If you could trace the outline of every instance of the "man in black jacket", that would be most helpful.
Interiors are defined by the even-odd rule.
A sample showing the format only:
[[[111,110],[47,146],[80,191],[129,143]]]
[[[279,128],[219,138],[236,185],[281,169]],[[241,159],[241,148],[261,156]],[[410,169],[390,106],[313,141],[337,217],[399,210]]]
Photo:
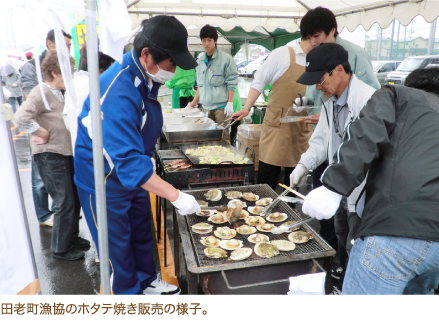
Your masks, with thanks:
[[[313,217],[326,217],[334,214],[339,205],[342,195],[347,195],[364,180],[369,170],[365,190],[363,211],[359,210],[360,202],[357,206],[358,213],[362,213],[362,222],[357,234],[348,265],[343,286],[343,294],[431,294],[439,285],[439,214],[439,69],[421,69],[413,72],[406,79],[406,86],[386,86],[375,93],[360,113],[360,118],[348,126],[346,138],[337,155],[337,162],[330,166],[322,176],[323,186],[309,193],[303,205],[303,212]]]

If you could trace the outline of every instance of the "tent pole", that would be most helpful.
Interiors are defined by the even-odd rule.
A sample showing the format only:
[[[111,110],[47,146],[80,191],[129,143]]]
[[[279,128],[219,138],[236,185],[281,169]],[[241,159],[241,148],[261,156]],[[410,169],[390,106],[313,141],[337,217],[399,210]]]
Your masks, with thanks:
[[[90,105],[92,124],[93,161],[95,185],[95,192],[98,229],[98,236],[100,264],[100,275],[102,290],[102,294],[111,294],[110,283],[109,258],[108,249],[108,233],[107,222],[106,199],[106,194],[104,182],[104,175],[103,148],[100,97],[99,68],[98,65],[98,46],[96,22],[96,17],[90,17],[86,16],[86,23],[87,49],[87,61],[89,77],[90,97]],[[96,13],[97,0],[86,0],[86,9]]]

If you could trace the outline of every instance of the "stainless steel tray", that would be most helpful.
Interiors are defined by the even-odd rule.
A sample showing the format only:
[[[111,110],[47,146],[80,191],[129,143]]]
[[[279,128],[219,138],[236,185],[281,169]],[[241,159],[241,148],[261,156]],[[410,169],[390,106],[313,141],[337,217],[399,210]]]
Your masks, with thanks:
[[[220,141],[223,133],[224,127],[220,126],[216,127],[216,123],[208,123],[206,124],[165,124],[163,127],[163,131],[168,142],[172,144],[175,143],[192,143],[200,141]]]
[[[164,121],[164,125],[173,124],[177,124],[175,125],[182,124],[193,124],[198,120],[198,124],[214,123],[214,120],[211,119],[207,117],[172,117],[170,118],[165,118]]]
[[[187,112],[181,111],[183,112],[178,111],[178,112],[167,113],[163,110],[162,109],[163,118],[165,119],[170,118],[189,117],[205,117],[205,113],[204,113],[199,110]]]

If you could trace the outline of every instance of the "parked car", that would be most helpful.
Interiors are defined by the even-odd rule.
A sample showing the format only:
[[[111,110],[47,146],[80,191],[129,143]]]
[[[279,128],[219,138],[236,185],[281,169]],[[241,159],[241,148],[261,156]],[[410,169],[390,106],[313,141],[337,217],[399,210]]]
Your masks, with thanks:
[[[245,59],[243,60],[238,60],[240,61],[236,62],[236,65],[238,69],[246,66],[253,61],[255,60],[249,60],[248,63]]]
[[[390,72],[395,71],[402,61],[372,61],[372,66],[374,73],[376,76],[381,86],[385,85],[385,79]]]
[[[439,55],[429,55],[427,56],[415,56],[406,58],[399,66],[396,70],[388,74],[385,80],[385,84],[389,84],[393,85],[395,84],[404,85],[406,77],[415,69],[420,69],[424,68],[428,65],[439,61]]]
[[[255,60],[247,65],[247,66],[239,68],[238,71],[240,75],[250,76],[254,77],[254,75],[259,68],[265,61],[267,59],[268,55],[264,55]]]

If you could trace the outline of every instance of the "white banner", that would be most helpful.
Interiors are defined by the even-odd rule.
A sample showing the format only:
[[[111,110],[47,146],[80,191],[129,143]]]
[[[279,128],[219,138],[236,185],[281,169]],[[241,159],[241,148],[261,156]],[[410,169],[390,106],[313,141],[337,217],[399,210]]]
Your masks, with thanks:
[[[7,122],[0,119],[0,295],[9,294],[16,294],[20,292],[30,284],[35,281],[35,272],[33,262],[33,256],[29,238],[27,231],[27,223],[24,219],[25,211],[22,204],[20,186],[14,164],[15,160],[12,154],[11,143],[8,131],[10,130]],[[32,294],[25,290],[25,293]]]

